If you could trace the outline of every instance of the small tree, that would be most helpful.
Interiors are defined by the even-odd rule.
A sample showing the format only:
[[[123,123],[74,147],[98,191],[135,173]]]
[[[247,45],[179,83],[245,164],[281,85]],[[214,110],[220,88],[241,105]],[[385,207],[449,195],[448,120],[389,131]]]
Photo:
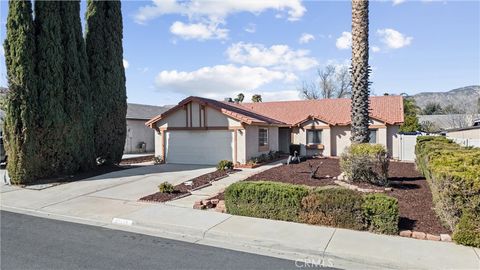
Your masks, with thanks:
[[[257,102],[262,102],[262,98],[261,95],[257,94],[256,94],[252,96],[252,102],[256,103]]]
[[[351,93],[351,77],[347,67],[336,68],[335,66],[331,65],[327,65],[324,69],[320,69],[317,71],[319,79],[319,83],[309,83],[304,81],[300,89],[299,90],[304,98],[310,100],[330,98],[343,98],[349,96]]]
[[[422,112],[422,114],[427,115],[436,115],[441,114],[443,113],[443,109],[441,105],[439,103],[433,102],[429,102],[425,107]]]
[[[400,130],[402,132],[414,132],[419,130],[421,126],[420,126],[417,115],[419,108],[417,107],[414,99],[409,97],[405,97],[403,98],[404,104],[404,123],[401,125]]]

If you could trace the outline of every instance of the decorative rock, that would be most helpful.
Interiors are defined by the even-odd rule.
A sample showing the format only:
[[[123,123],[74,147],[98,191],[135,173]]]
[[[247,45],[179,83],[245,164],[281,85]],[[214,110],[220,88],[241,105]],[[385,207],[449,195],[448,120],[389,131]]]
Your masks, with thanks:
[[[345,175],[343,172],[339,175],[338,175],[337,179],[340,180],[346,180]]]
[[[399,235],[403,237],[411,237],[412,235],[412,231],[408,230],[403,230],[399,232]]]
[[[324,176],[327,178],[330,178],[330,176],[328,175]]]
[[[429,240],[435,241],[439,241],[441,240],[440,236],[429,234],[427,232],[426,237],[426,239]]]
[[[412,233],[412,237],[418,239],[424,239],[426,238],[426,234],[424,232],[420,232],[414,231]]]
[[[389,187],[385,188],[385,192],[386,191],[390,192],[393,191],[393,188]]]
[[[211,204],[211,200],[207,200],[209,199],[205,200],[202,200],[202,204],[205,205],[210,205]]]
[[[440,234],[440,237],[441,241],[447,242],[451,242],[452,240],[450,235],[448,234]]]
[[[219,199],[214,199],[210,200],[212,204],[217,205],[219,203]]]
[[[202,210],[200,209],[205,209],[205,205],[203,205],[200,203],[195,202],[194,206],[193,204],[193,209],[197,209]]]

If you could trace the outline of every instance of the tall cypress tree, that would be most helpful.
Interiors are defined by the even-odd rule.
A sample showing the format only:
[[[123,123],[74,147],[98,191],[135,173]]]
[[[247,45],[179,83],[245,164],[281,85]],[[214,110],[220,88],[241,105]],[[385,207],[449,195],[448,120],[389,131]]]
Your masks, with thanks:
[[[88,63],[82,31],[80,15],[80,3],[78,0],[59,2],[62,16],[62,40],[64,53],[63,70],[64,75],[63,80],[65,122],[64,145],[64,157],[62,161],[63,173],[73,173],[81,169],[88,169],[93,166],[95,159],[93,140],[93,108],[91,104],[91,93],[89,85]]]
[[[7,36],[4,44],[5,56],[9,86],[9,93],[7,99],[4,131],[5,137],[6,148],[9,161],[7,167],[12,183],[20,184],[32,182],[38,172],[36,166],[36,156],[38,137],[36,134],[36,124],[35,117],[37,110],[35,77],[34,72],[34,54],[35,50],[34,29],[32,17],[32,7],[30,1],[10,1],[7,22]]]
[[[63,72],[64,52],[62,44],[62,17],[59,1],[35,1],[35,14],[36,42],[36,68],[38,92],[39,110],[38,129],[41,140],[40,144],[41,158],[37,162],[41,163],[41,173],[40,177],[46,177],[58,174],[63,171],[63,160],[65,157],[64,146],[65,142],[64,138],[66,131],[64,105],[64,79]]]
[[[125,75],[123,64],[123,49],[122,45],[123,33],[123,28],[120,1],[98,1],[88,0],[87,5],[87,13],[86,17],[87,23],[86,45],[89,62],[89,71],[92,90],[93,88],[93,102],[95,114],[96,115],[94,132],[96,156],[105,159],[107,164],[115,164],[120,162],[125,142],[126,130],[126,111],[127,107],[126,100]]]

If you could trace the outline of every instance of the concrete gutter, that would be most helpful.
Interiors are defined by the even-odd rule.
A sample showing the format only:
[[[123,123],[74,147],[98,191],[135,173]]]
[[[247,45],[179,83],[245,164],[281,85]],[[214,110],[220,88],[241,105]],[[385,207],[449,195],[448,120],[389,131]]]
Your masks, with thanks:
[[[379,235],[371,233],[271,220],[236,216],[209,211],[197,210],[159,204],[128,213],[112,219],[123,221],[110,223],[79,217],[53,214],[40,210],[31,210],[2,205],[2,210],[68,221],[145,234],[172,239],[259,254],[293,260],[308,260],[314,262],[321,261],[327,265],[337,268],[352,269],[480,269],[480,250],[450,243],[419,240],[394,236]]]

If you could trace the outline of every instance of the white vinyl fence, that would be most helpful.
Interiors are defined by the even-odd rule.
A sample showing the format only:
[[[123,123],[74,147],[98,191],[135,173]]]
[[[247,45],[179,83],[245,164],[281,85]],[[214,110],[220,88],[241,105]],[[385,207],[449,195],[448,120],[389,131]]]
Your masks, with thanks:
[[[416,140],[417,136],[421,136],[419,135],[413,135],[399,134],[399,160],[404,161],[415,161],[415,150]]]

